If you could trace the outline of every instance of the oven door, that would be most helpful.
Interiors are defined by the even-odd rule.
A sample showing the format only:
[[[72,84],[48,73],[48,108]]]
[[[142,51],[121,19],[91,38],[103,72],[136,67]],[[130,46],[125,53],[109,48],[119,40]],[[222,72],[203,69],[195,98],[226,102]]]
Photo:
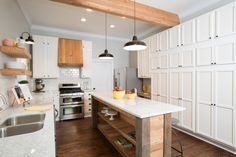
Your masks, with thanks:
[[[66,120],[79,118],[83,118],[84,116],[84,111],[83,104],[79,104],[81,105],[70,105],[60,106],[60,120]]]
[[[67,95],[69,96],[61,96],[60,99],[60,105],[68,105],[83,104],[84,102],[84,97],[80,95],[76,96],[71,96]]]

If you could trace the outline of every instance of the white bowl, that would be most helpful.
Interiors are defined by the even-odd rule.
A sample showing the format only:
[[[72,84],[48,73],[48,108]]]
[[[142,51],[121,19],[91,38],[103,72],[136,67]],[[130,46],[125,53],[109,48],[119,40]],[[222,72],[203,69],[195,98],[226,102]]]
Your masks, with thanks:
[[[21,69],[25,70],[26,69],[26,65],[24,63],[20,62],[8,62],[7,64],[6,62],[6,66],[5,64],[6,68],[11,69]]]

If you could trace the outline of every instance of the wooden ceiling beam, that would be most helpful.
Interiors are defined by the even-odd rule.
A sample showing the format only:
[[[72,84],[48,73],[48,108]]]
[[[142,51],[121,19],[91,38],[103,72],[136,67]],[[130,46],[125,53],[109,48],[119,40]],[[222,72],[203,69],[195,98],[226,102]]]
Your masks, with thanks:
[[[98,11],[105,12],[115,15],[120,16],[124,16],[128,18],[133,18],[133,14],[134,6],[133,1],[129,0],[50,0],[52,1],[81,7],[93,9]],[[172,27],[178,25],[180,22],[178,15],[156,8],[145,5],[138,3],[136,3],[136,19],[150,23],[167,27]]]

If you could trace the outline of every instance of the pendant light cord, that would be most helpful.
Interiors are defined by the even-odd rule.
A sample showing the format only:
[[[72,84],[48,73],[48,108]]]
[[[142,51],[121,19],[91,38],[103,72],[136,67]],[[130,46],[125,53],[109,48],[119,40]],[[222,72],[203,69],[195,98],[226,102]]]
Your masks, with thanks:
[[[107,50],[107,13],[105,13],[105,47]]]
[[[136,4],[135,0],[134,1],[134,35],[136,35]]]

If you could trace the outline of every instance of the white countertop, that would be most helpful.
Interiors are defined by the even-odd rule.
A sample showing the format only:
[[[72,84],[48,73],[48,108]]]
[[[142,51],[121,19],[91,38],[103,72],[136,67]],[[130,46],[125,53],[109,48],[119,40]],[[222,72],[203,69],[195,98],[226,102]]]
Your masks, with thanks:
[[[55,144],[54,123],[54,114],[53,105],[51,102],[45,103],[43,103],[35,101],[35,102],[30,105],[30,106],[41,105],[50,105],[51,109],[45,112],[47,114],[46,115],[43,128],[35,132],[19,135],[2,138],[0,138],[0,156],[5,157],[38,157],[55,157]],[[11,107],[1,112],[0,113],[0,123],[1,123],[6,119],[10,117],[12,117],[20,115],[25,115],[39,113],[37,112],[33,112],[25,111],[23,107],[18,105],[14,107]]]
[[[125,97],[122,99],[121,100],[113,99],[112,94],[102,93],[93,93],[92,96],[96,97],[107,103],[124,111],[134,116],[141,118],[146,118],[160,115],[177,112],[185,110],[185,108],[174,105],[147,99],[143,98],[136,97],[135,99],[131,100],[130,100],[126,97]]]

